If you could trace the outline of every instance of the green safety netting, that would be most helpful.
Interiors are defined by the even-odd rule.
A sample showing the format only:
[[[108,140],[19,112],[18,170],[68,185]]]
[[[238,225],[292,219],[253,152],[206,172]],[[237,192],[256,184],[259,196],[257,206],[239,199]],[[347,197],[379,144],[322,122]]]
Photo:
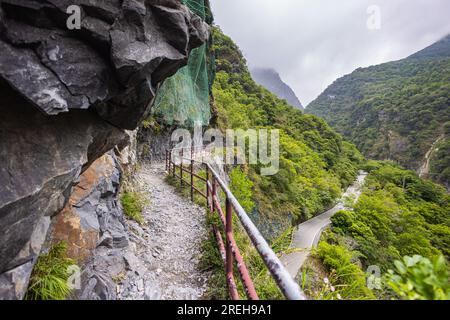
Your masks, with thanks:
[[[193,50],[190,55],[188,65],[181,69],[173,76],[165,80],[158,92],[153,109],[153,113],[165,123],[170,125],[175,124],[191,127],[195,125],[207,125],[211,117],[209,94],[213,76],[213,68],[214,61],[209,52],[209,48],[210,44],[205,44],[200,47]],[[212,17],[210,12],[208,0],[183,0],[184,3],[195,13],[208,23],[212,23]]]

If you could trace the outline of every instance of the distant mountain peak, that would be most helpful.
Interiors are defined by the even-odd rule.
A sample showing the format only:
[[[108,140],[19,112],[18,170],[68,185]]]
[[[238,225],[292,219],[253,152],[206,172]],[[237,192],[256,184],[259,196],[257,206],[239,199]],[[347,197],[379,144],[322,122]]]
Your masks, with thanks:
[[[250,70],[253,78],[258,84],[263,86],[270,91],[276,95],[281,99],[284,99],[288,101],[288,103],[297,108],[302,109],[304,108],[300,101],[291,87],[284,82],[281,78],[277,71],[272,68],[253,68]]]

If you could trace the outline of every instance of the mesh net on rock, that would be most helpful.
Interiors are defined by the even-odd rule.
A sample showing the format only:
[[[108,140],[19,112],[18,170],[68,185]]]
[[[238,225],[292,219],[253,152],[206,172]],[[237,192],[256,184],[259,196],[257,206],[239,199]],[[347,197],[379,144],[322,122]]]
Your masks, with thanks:
[[[179,70],[175,75],[165,80],[158,92],[153,109],[153,113],[159,118],[169,125],[176,124],[191,127],[195,125],[208,125],[211,116],[209,96],[210,88],[213,76],[214,64],[214,60],[209,53],[209,44],[207,43],[198,48],[192,50],[188,61],[188,65]],[[186,5],[206,22],[211,23],[212,19],[210,14],[208,0],[182,0]]]

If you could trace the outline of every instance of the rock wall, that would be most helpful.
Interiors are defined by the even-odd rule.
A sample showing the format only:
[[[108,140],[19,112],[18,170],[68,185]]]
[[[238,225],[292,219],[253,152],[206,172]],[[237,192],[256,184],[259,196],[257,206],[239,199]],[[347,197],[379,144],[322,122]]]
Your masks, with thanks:
[[[79,178],[79,182],[75,187],[65,207],[53,220],[50,235],[50,242],[57,243],[64,241],[68,243],[68,256],[78,261],[82,265],[91,255],[98,246],[117,247],[127,247],[128,241],[125,230],[126,226],[120,204],[117,198],[119,190],[121,174],[117,160],[113,152],[109,152],[95,161]]]
[[[157,90],[162,81],[186,64],[190,51],[208,39],[208,26],[177,0],[70,0],[0,0],[0,276],[0,298],[22,298],[33,265],[39,253],[51,220],[54,239],[65,238],[78,246],[83,241],[83,249],[70,253],[84,259],[101,244],[110,245],[125,245],[126,239],[114,236],[121,224],[119,211],[113,198],[117,191],[120,174],[112,167],[112,154],[96,160],[117,146],[123,151],[129,140],[126,130],[134,130],[149,113]],[[77,4],[81,10],[81,29],[68,30],[66,26],[68,5]],[[85,182],[92,186],[89,192],[82,190]],[[111,172],[113,179],[102,179]],[[74,229],[68,229],[75,220]]]
[[[74,259],[81,268],[81,277],[82,285],[72,298],[95,299],[115,299],[115,283],[111,280],[125,270],[125,263],[128,251],[129,239],[128,228],[118,196],[120,190],[122,174],[122,165],[112,150],[96,160],[80,177],[66,206],[52,221],[48,238],[49,244],[56,244],[64,240],[68,245],[68,256]]]
[[[138,157],[140,161],[149,162],[156,162],[165,160],[165,151],[173,147],[175,143],[171,142],[172,134],[176,127],[175,126],[167,127],[166,126],[159,130],[155,130],[154,128],[144,129],[146,128],[140,128],[137,134],[137,140],[138,144],[137,149]]]

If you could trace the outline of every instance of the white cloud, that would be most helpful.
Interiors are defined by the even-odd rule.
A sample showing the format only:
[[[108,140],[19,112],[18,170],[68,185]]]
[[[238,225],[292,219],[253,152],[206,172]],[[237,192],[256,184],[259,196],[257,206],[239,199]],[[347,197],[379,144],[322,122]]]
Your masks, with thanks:
[[[211,0],[216,22],[226,34],[230,35],[241,48],[249,63],[254,66],[273,67],[294,90],[305,105],[314,99],[333,81],[357,68],[399,59],[407,56],[433,43],[450,32],[450,1],[446,0],[270,0]],[[367,29],[367,8],[373,4],[381,8],[381,29],[376,31]]]

